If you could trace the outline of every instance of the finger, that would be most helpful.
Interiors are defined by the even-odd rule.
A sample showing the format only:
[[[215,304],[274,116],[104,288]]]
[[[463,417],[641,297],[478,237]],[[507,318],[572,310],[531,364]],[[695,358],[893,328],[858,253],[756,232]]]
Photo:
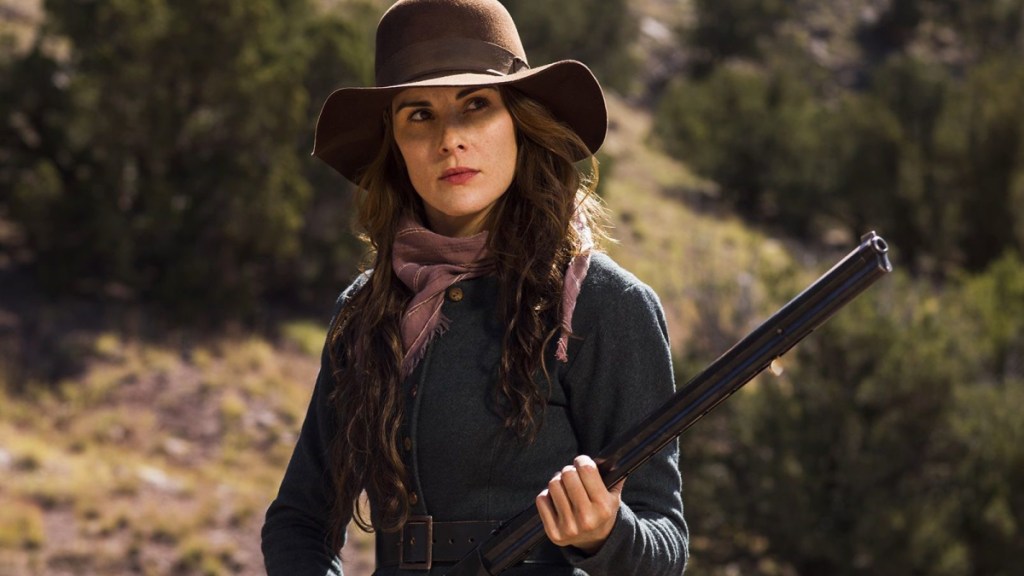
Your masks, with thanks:
[[[575,461],[575,466],[582,484],[592,502],[599,502],[608,498],[608,490],[605,486],[599,470],[595,462],[589,456],[581,455],[576,457]]]
[[[563,478],[561,474],[557,474],[549,483],[548,488],[549,495],[554,505],[557,520],[564,523],[565,519],[571,519],[573,512],[572,506],[563,484]]]
[[[558,529],[558,523],[556,519],[555,513],[549,493],[548,489],[544,489],[536,498],[536,505],[547,535],[552,541],[557,543],[562,537]]]
[[[575,469],[571,475],[563,471],[563,483],[573,500],[574,508],[574,517],[577,523],[577,527],[582,531],[591,531],[601,526],[611,514],[613,498],[604,488],[603,484],[599,484],[604,496],[597,495],[595,500],[595,494],[588,494],[581,479],[582,472]],[[598,476],[597,480],[601,483],[599,474],[595,470],[591,470]]]
[[[562,484],[565,488],[573,507],[574,512],[578,514],[589,510],[592,505],[590,497],[583,485],[578,473],[575,467],[570,465],[563,468],[561,476],[562,478]]]

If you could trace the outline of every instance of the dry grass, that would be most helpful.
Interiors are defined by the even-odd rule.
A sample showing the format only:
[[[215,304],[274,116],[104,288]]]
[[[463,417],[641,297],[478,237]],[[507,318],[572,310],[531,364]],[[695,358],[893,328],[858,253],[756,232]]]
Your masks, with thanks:
[[[314,358],[319,358],[323,349],[325,337],[326,327],[320,323],[307,321],[293,321],[283,325],[281,331],[286,340],[291,342],[302,352]]]
[[[199,573],[205,576],[216,576],[232,574],[245,567],[238,560],[238,546],[229,538],[223,536],[215,537],[208,535],[197,536],[193,535],[181,542],[177,548],[178,557],[177,568],[193,573]]]
[[[290,456],[318,367],[318,359],[301,352],[282,352],[261,338],[220,342],[183,354],[172,347],[129,341],[114,333],[101,333],[92,342],[95,358],[80,377],[14,397],[0,387],[0,504],[4,511],[0,525],[0,573],[15,575],[34,573],[42,566],[61,573],[250,574],[262,571],[258,531]]]
[[[44,512],[38,504],[0,496],[0,509],[4,510],[0,518],[0,549],[32,550],[40,548],[45,541],[44,520]]]

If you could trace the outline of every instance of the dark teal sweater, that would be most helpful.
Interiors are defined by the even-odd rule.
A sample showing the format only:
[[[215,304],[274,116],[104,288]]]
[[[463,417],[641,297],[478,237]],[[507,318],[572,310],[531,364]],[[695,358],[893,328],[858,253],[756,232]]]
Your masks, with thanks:
[[[573,331],[582,338],[568,340],[568,364],[555,360],[555,338],[547,354],[552,383],[545,423],[533,445],[518,444],[493,408],[493,390],[503,331],[496,310],[498,287],[495,277],[483,277],[457,283],[465,295],[458,302],[445,298],[442,312],[452,321],[449,330],[429,345],[424,358],[404,383],[406,403],[406,434],[413,442],[405,457],[418,499],[412,514],[433,516],[435,521],[507,519],[530,505],[554,474],[580,454],[594,455],[669,398],[675,392],[668,336],[662,305],[653,290],[604,254],[595,254],[580,292],[572,320]],[[573,566],[523,565],[506,571],[509,576],[676,576],[683,572],[688,556],[688,530],[683,515],[677,443],[672,443],[629,477],[622,492],[622,504],[610,537],[596,554],[588,557],[572,546],[561,549]],[[325,547],[328,495],[334,493],[325,466],[325,448],[337,428],[333,411],[325,401],[331,383],[326,362],[315,384],[312,399],[293,454],[276,499],[268,506],[261,543],[269,576],[318,576],[342,574],[337,556]],[[390,567],[377,569],[375,576],[424,574]],[[337,299],[335,315],[348,294],[362,286],[366,276],[361,276]],[[436,564],[429,574],[443,574],[452,564]],[[371,517],[377,518],[376,497],[370,492]],[[542,391],[548,388],[540,375]]]

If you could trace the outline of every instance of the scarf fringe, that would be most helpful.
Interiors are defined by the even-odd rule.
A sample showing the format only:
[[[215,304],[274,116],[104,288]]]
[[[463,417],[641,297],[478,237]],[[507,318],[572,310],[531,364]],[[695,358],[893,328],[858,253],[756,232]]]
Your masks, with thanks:
[[[573,258],[568,267],[562,299],[563,313],[561,324],[562,330],[558,343],[556,359],[564,363],[568,363],[567,351],[568,345],[568,337],[572,330],[571,321],[580,290],[589,268],[593,245],[592,237],[588,230],[584,228],[584,252]]]
[[[436,338],[441,336],[447,332],[450,326],[450,319],[439,311],[437,324],[428,335],[426,340],[412,355],[406,356],[403,362],[402,379],[404,380],[415,368],[424,357],[430,343]]]
[[[562,333],[559,339],[557,349],[556,355],[556,359],[564,363],[568,363],[567,351],[568,337],[568,333],[563,327]]]

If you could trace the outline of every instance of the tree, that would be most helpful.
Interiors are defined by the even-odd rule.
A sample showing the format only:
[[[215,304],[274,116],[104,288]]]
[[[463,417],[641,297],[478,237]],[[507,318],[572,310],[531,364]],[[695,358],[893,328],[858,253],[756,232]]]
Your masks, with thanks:
[[[358,30],[346,28],[338,16],[319,20],[307,0],[201,1],[133,0],[101,1],[51,0],[46,4],[46,20],[39,42],[2,86],[4,117],[21,118],[22,132],[39,134],[38,144],[30,147],[23,138],[4,137],[18,163],[8,177],[12,185],[11,213],[26,231],[40,279],[53,291],[76,289],[99,290],[113,282],[182,312],[234,315],[249,311],[282,270],[296,267],[302,251],[305,219],[314,191],[308,175],[312,134],[310,90],[324,92],[330,74],[342,82],[367,78],[367,54]],[[68,48],[62,55],[47,47],[63,43]]]
[[[1024,393],[1024,337],[1018,319],[1024,297],[1024,262],[1009,254],[982,273],[963,275],[941,292],[898,271],[845,308],[790,352],[782,378],[761,375],[682,438],[681,462],[691,524],[702,526],[703,556],[711,566],[731,564],[745,572],[852,575],[935,574],[939,575],[1012,574],[1024,544],[1024,526],[1019,525],[1024,503],[1016,488],[1024,473],[1024,458],[1019,449],[1024,433],[1019,414]]]
[[[792,15],[794,9],[793,2],[785,0],[696,0],[696,27],[687,33],[689,45],[704,53],[704,59],[714,62],[733,57],[758,59],[762,40],[771,39],[779,25]]]
[[[531,0],[502,0],[502,4],[508,9],[516,24],[532,66],[569,58],[582,61],[590,67],[603,85],[627,93],[633,90],[633,82],[638,61],[632,50],[632,45],[639,31],[638,18],[632,13],[628,0],[567,0],[560,2],[538,2]]]
[[[815,103],[811,89],[791,69],[765,70],[736,66],[721,66],[703,80],[689,81],[681,79],[671,83],[662,97],[657,111],[654,134],[668,152],[693,166],[697,171],[719,183],[726,202],[744,217],[782,225],[793,234],[805,237],[812,229],[817,211],[828,210],[826,195],[830,192],[828,157],[820,154],[826,132],[823,127],[829,120],[826,111]]]

